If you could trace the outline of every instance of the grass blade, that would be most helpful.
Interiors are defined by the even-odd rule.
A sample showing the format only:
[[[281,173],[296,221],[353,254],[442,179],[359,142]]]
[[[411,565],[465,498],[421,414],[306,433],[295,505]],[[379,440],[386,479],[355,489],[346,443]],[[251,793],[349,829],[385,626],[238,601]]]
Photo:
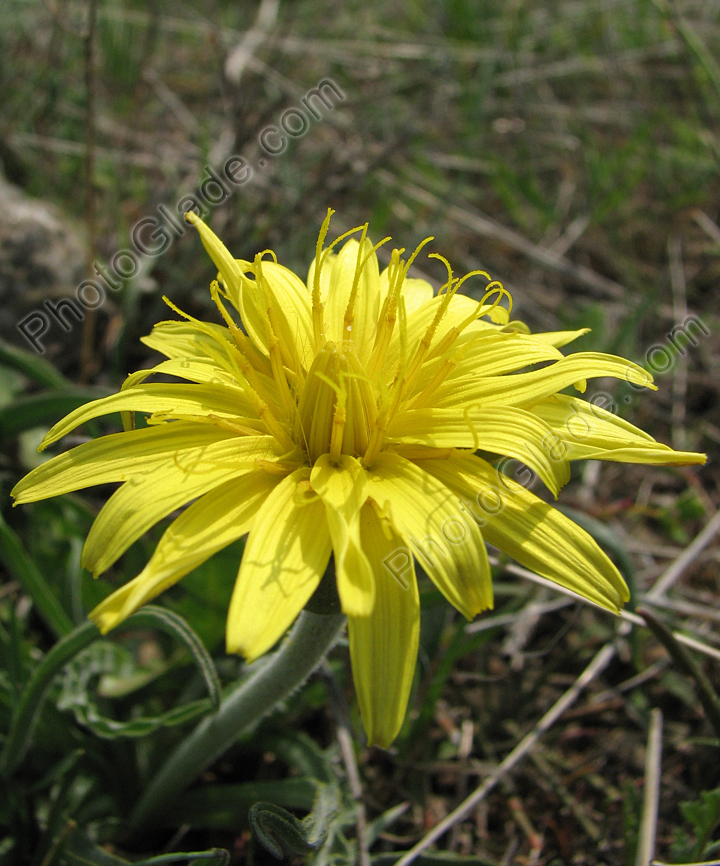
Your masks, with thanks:
[[[33,601],[39,614],[49,628],[59,637],[69,634],[73,629],[73,623],[56,596],[16,534],[0,515],[0,558],[10,573],[20,584]]]

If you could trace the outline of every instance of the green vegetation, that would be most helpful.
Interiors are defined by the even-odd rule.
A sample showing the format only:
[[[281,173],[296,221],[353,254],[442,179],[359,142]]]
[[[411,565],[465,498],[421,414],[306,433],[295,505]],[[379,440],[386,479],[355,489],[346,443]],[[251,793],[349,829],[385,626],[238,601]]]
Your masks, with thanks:
[[[101,266],[132,246],[131,228],[163,205],[171,211],[232,154],[246,157],[255,173],[207,218],[238,258],[271,247],[296,272],[305,273],[326,207],[336,208],[338,231],[369,220],[373,239],[389,234],[409,250],[428,235],[459,271],[483,267],[513,292],[514,315],[540,330],[592,327],[580,349],[615,352],[655,369],[658,393],[591,383],[586,396],[608,393],[616,411],[664,442],[709,453],[706,467],[589,466],[575,475],[562,496],[631,582],[639,602],[717,512],[720,402],[717,288],[720,277],[720,12],[716,5],[682,0],[566,0],[559,2],[455,0],[377,3],[282,2],[237,82],[225,75],[225,61],[256,21],[259,2],[102,0],[98,4],[88,126],[88,1],[7,0],[0,5],[0,159],[6,178],[30,196],[55,204]],[[224,550],[110,635],[101,638],[85,613],[145,565],[164,526],[147,533],[98,581],[80,567],[81,548],[107,488],[13,509],[8,494],[16,480],[44,458],[35,451],[43,432],[75,406],[118,388],[127,373],[155,361],[139,339],[169,313],[162,296],[198,317],[218,320],[206,287],[215,276],[194,232],[188,230],[157,257],[138,256],[140,267],[94,313],[67,332],[52,320],[37,355],[14,325],[43,303],[44,295],[21,292],[0,267],[0,747],[0,866],[118,866],[125,862],[272,863],[274,853],[316,864],[393,864],[496,769],[607,643],[616,655],[520,763],[500,777],[485,799],[416,863],[633,865],[643,816],[644,757],[652,707],[663,709],[664,727],[656,858],[677,864],[717,856],[720,812],[718,741],[690,673],[674,666],[650,631],[556,596],[496,561],[496,609],[469,628],[427,582],[421,584],[423,611],[420,658],[406,726],[389,753],[364,747],[343,641],[306,685],[234,745],[149,827],[131,827],[132,810],[166,759],[248,667],[223,651],[225,617],[243,542]],[[691,649],[711,691],[720,689],[718,541],[710,540],[653,609],[667,626],[710,647],[710,654]],[[263,151],[257,138],[325,78],[344,94],[277,156]],[[681,352],[669,336],[692,313],[704,326]],[[440,283],[445,269],[420,258],[417,271]],[[115,427],[104,419],[78,432],[85,436]],[[346,743],[349,731],[360,776],[355,781]],[[86,180],[88,140],[94,163],[91,189]]]

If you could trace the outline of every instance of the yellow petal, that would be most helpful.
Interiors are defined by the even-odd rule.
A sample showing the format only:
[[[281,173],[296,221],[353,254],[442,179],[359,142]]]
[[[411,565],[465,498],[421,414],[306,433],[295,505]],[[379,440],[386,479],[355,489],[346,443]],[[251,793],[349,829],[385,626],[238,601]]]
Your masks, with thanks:
[[[203,245],[218,269],[220,278],[232,303],[240,313],[245,327],[254,344],[268,354],[269,346],[266,324],[270,307],[271,325],[275,337],[287,346],[298,350],[300,357],[308,362],[311,357],[312,337],[311,303],[310,296],[302,282],[292,271],[272,261],[262,261],[262,272],[269,291],[247,276],[251,266],[249,262],[234,259],[225,246],[209,227],[191,212],[186,218],[198,229]]]
[[[537,340],[539,340],[557,348],[561,348],[569,343],[590,332],[590,327],[576,330],[549,332],[541,332],[531,335]]]
[[[548,344],[523,334],[508,334],[493,330],[469,331],[465,330],[456,340],[446,353],[430,360],[424,364],[413,392],[421,392],[432,379],[447,357],[451,358],[456,366],[447,380],[448,384],[455,379],[470,376],[496,376],[516,371],[526,366],[542,362],[563,359],[562,353]],[[434,401],[434,394],[429,399]]]
[[[456,454],[441,460],[418,460],[419,464],[462,499],[467,509],[479,523],[487,540],[526,567],[616,613],[629,596],[627,586],[617,569],[588,533],[560,512],[542,501],[509,478],[498,476],[497,470],[477,456]]]
[[[303,283],[292,271],[272,261],[262,260],[262,273],[269,292],[260,291],[256,281],[251,278],[243,280],[238,302],[243,322],[255,345],[268,354],[269,350],[267,331],[268,309],[271,309],[272,325],[275,336],[284,346],[291,347],[297,354],[300,362],[307,370],[312,360],[314,347],[311,310],[311,296]],[[248,271],[251,266],[249,262],[237,260],[242,271]]]
[[[598,405],[567,395],[556,395],[534,405],[530,411],[550,426],[556,436],[554,447],[556,453],[564,453],[568,460],[593,459],[661,465],[676,465],[705,464],[706,456],[700,453],[675,451],[668,446],[657,442],[645,432]]]
[[[166,375],[173,376],[197,383],[223,384],[236,388],[243,388],[244,383],[240,374],[239,370],[229,371],[218,364],[212,359],[207,357],[202,359],[171,359],[160,363],[153,368],[140,370],[128,376],[123,385],[124,390],[139,384],[152,375]]]
[[[371,616],[349,616],[348,621],[349,642],[353,676],[362,719],[369,743],[385,748],[390,745],[401,728],[412,684],[418,648],[420,625],[420,604],[412,557],[400,536],[395,533],[387,521],[381,521],[371,504],[367,502],[361,513],[362,542],[376,577],[376,597]]]
[[[273,646],[303,608],[317,587],[328,563],[331,547],[323,503],[311,489],[309,483],[310,469],[300,468],[282,480],[267,498],[258,513],[247,543],[229,609],[227,625],[227,652],[240,653],[248,660],[254,660]]]
[[[187,220],[198,230],[202,244],[218,270],[221,281],[232,295],[236,295],[242,282],[242,273],[241,268],[219,238],[196,214],[190,212],[185,215]]]
[[[566,457],[553,451],[558,438],[544,421],[527,411],[515,408],[490,407],[482,410],[475,409],[463,415],[452,409],[425,409],[405,411],[397,414],[388,429],[388,440],[404,444],[416,444],[439,448],[471,448],[514,458],[524,463],[537,474],[555,496],[570,478],[570,467]]]
[[[474,521],[459,508],[457,496],[416,464],[391,452],[380,453],[372,468],[367,470],[368,493],[389,516],[397,532],[444,596],[468,619],[483,610],[492,607],[492,586],[486,552],[482,537]]]
[[[360,245],[358,241],[352,239],[347,241],[333,263],[329,291],[324,313],[326,338],[331,341],[341,341],[349,337],[345,323],[345,317],[357,268]],[[354,317],[352,323],[352,338],[359,358],[364,361],[368,358],[374,343],[380,306],[380,286],[377,256],[373,253],[363,267],[359,282],[354,308]],[[372,243],[366,239],[360,257],[360,263],[372,249]],[[323,267],[323,272],[327,266],[327,262]]]
[[[193,321],[162,321],[155,325],[148,336],[141,337],[141,342],[172,360],[193,360],[206,361],[227,343],[227,351],[233,351],[233,340],[227,327],[212,323],[204,322],[198,325]]]
[[[334,553],[337,586],[343,612],[350,616],[361,616],[370,614],[373,609],[375,588],[373,570],[360,542],[360,511],[367,498],[367,488],[364,471],[358,460],[348,455],[341,455],[337,466],[332,465],[329,454],[323,454],[314,464],[310,478],[311,486],[325,504],[326,516]]]
[[[108,435],[83,444],[50,459],[25,476],[11,492],[18,503],[31,502],[101,484],[125,481],[136,475],[146,473],[168,464],[176,454],[181,455],[189,449],[194,453],[209,445],[237,437],[237,435],[214,426],[179,422]]]
[[[432,285],[425,280],[417,278],[406,278],[403,283],[402,292],[405,301],[406,313],[410,314],[434,297],[434,291]]]
[[[249,531],[259,508],[279,481],[278,476],[257,470],[241,478],[229,481],[202,497],[179,516],[164,533],[151,559],[141,573],[98,605],[89,615],[104,634],[115,627],[140,607],[164,591],[217,552]]]
[[[83,550],[82,565],[96,575],[106,570],[136,540],[153,525],[187,503],[227,481],[257,469],[257,460],[277,460],[277,443],[270,437],[236,437],[198,449],[189,449],[152,471],[135,476],[116,491],[104,505],[92,526]]]
[[[435,395],[435,405],[443,408],[479,405],[529,406],[583,379],[610,376],[643,387],[656,388],[652,383],[652,376],[640,366],[619,357],[598,353],[576,353],[540,370],[497,377],[467,376],[462,380],[456,379],[441,385]]]
[[[241,390],[219,385],[211,385],[150,383],[138,385],[81,406],[52,427],[41,443],[40,450],[57,441],[78,426],[92,419],[116,412],[129,411],[174,415],[196,415],[205,416],[213,414],[227,418],[256,418],[252,404]]]

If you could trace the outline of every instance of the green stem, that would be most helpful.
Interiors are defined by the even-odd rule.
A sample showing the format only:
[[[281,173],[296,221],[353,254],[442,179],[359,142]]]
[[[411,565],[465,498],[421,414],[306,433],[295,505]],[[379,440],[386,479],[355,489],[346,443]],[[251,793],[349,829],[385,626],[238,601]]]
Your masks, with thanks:
[[[291,631],[278,650],[245,679],[241,681],[223,701],[218,711],[203,720],[170,757],[139,800],[130,818],[130,827],[136,829],[147,825],[182,793],[185,788],[235,741],[242,732],[253,727],[280,702],[288,698],[307,678],[320,663],[337,639],[345,621],[343,614],[319,615],[303,610]]]

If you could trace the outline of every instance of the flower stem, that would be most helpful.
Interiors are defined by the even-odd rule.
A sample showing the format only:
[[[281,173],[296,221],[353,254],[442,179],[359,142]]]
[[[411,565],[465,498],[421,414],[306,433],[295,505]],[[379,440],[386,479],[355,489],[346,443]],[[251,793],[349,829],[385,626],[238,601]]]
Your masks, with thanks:
[[[289,697],[307,678],[320,663],[338,638],[345,621],[343,614],[321,615],[303,611],[279,649],[268,659],[262,659],[253,665],[256,669],[234,687],[224,699],[217,713],[207,716],[173,753],[142,795],[130,818],[130,829],[137,829],[148,824],[177,798],[191,782],[230,746],[242,732],[254,726],[279,703]]]

